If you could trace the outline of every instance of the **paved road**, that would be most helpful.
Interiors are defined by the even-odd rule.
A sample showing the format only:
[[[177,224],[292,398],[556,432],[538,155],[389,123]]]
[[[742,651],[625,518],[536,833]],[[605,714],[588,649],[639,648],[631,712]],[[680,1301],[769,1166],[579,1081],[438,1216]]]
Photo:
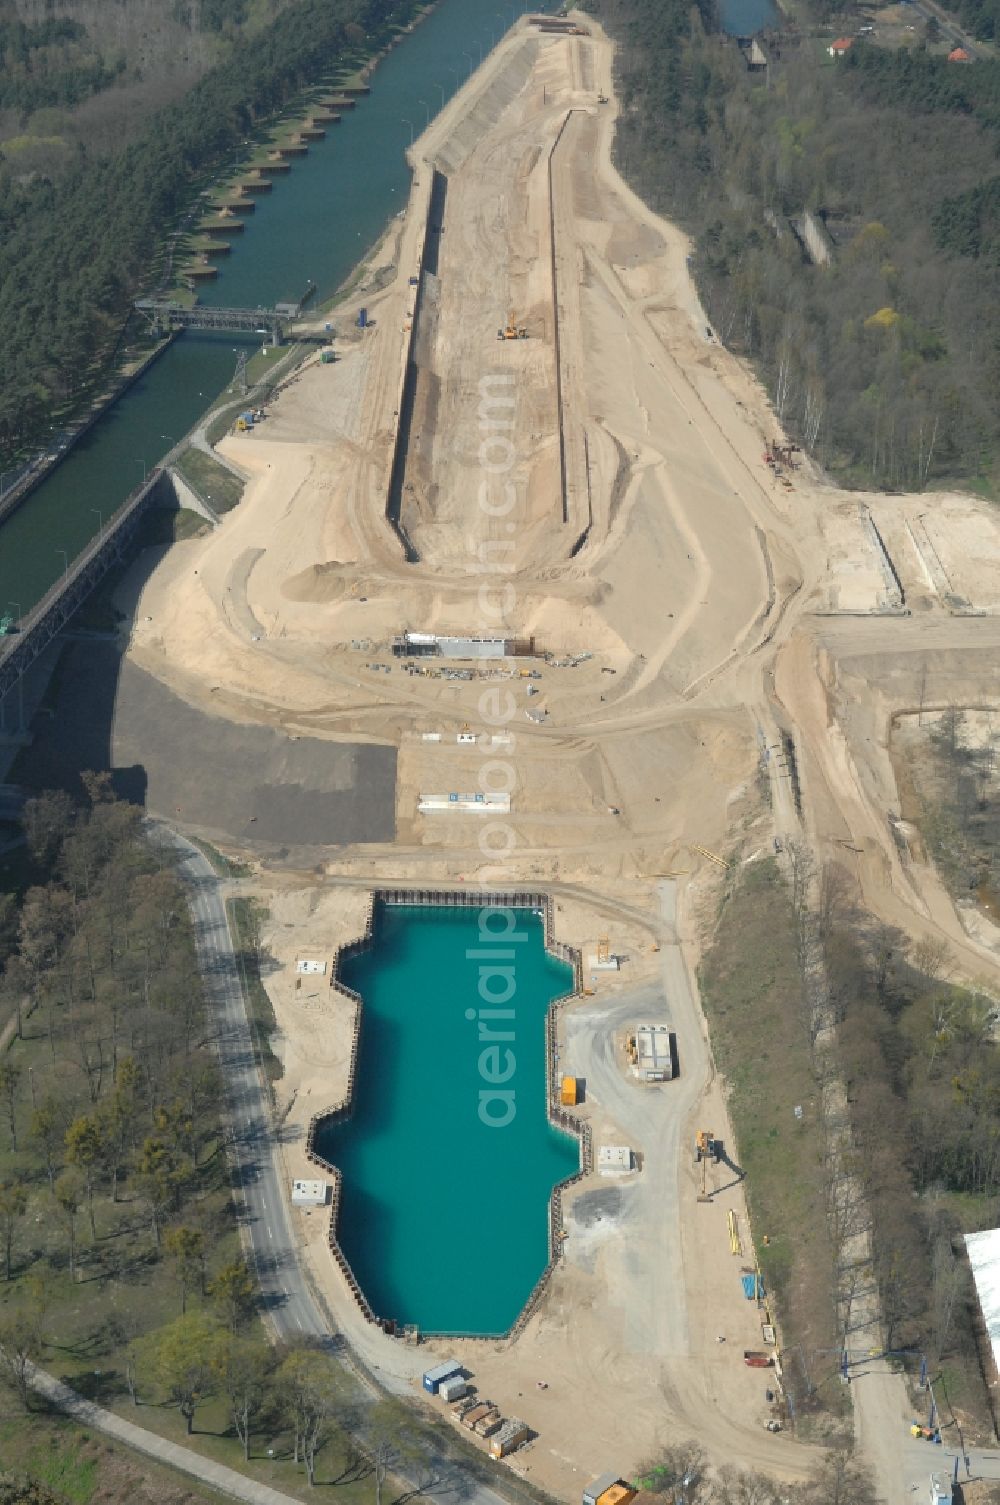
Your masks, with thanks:
[[[261,1078],[256,1064],[238,968],[220,883],[207,859],[193,844],[162,826],[157,829],[180,853],[179,873],[187,889],[194,923],[196,948],[209,1011],[217,1021],[217,1048],[231,1116],[234,1186],[266,1310],[278,1338],[291,1339],[298,1336],[329,1337],[329,1329],[297,1265],[296,1242],[282,1190]]]

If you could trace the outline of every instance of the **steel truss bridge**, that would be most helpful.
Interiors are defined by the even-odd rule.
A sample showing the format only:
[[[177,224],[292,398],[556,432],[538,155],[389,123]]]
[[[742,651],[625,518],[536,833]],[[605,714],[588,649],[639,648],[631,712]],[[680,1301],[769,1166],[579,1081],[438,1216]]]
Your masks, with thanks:
[[[250,333],[267,332],[273,345],[283,344],[287,327],[298,314],[298,309],[292,305],[281,305],[275,308],[228,308],[197,305],[189,307],[176,302],[151,299],[142,299],[135,302],[134,307],[158,331],[174,328],[190,328]]]

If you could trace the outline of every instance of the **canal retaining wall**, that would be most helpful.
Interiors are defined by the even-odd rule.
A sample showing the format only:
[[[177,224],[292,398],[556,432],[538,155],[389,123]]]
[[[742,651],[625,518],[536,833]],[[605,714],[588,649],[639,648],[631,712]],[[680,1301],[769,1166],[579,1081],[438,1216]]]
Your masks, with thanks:
[[[330,1251],[365,1319],[393,1336],[402,1336],[402,1327],[393,1319],[375,1315],[339,1243],[339,1225],[342,1178],[340,1170],[318,1153],[315,1140],[324,1123],[346,1121],[352,1114],[364,1006],[360,995],[340,980],[342,962],[373,947],[377,904],[434,907],[533,909],[542,915],[546,950],[572,967],[573,990],[553,1000],[545,1014],[547,1109],[550,1124],[579,1140],[579,1170],[553,1188],[549,1204],[549,1260],[512,1327],[500,1337],[512,1339],[522,1331],[539,1304],[561,1255],[564,1235],[562,1205],[563,1192],[593,1170],[591,1126],[561,1106],[557,1050],[559,1011],[583,995],[582,959],[579,951],[555,938],[552,898],[544,892],[519,890],[488,892],[470,890],[444,891],[429,889],[383,888],[369,894],[364,933],[334,950],[330,974],[330,988],[354,1006],[355,1011],[345,1097],[331,1107],[312,1116],[307,1129],[306,1154],[310,1162],[325,1172],[333,1182],[328,1237]],[[425,1337],[465,1339],[469,1334],[432,1333]]]
[[[175,330],[162,340],[140,363],[137,367],[125,375],[104,395],[98,399],[90,412],[62,440],[57,452],[47,452],[32,463],[28,472],[0,498],[0,524],[18,508],[32,493],[69,455],[76,444],[114,405],[134,383],[140,379],[178,335]]]
[[[162,471],[157,468],[102,525],[98,533],[20,623],[17,631],[0,639],[0,698],[5,696],[69,621],[111,566],[124,558],[146,513],[156,506],[178,506],[176,493]]]

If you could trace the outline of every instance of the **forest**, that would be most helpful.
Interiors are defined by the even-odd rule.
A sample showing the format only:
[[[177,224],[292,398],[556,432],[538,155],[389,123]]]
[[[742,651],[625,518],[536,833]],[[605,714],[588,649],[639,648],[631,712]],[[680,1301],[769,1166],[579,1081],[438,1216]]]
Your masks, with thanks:
[[[789,845],[787,879],[771,860],[759,862],[727,887],[699,979],[717,1060],[729,1083],[729,1103],[755,1231],[767,1229],[767,1243],[758,1242],[760,1269],[777,1305],[785,1354],[786,1385],[795,1391],[800,1412],[837,1409],[836,1354],[851,1337],[855,1297],[866,1290],[869,1268],[842,1255],[847,1239],[869,1232],[887,1346],[925,1355],[948,1403],[989,1426],[987,1401],[976,1345],[976,1305],[961,1234],[996,1225],[1000,1204],[1000,1054],[995,1042],[993,1001],[957,983],[947,945],[918,944],[866,913],[848,872],[833,862],[818,868],[805,846]],[[833,1077],[843,1084],[850,1121],[850,1148],[846,1153],[818,1103]],[[760,1046],[748,1058],[745,1041],[753,1034]]]
[[[0,107],[31,111],[54,105],[74,105],[86,96],[110,85],[125,67],[121,57],[109,65],[85,43],[86,31],[82,24],[68,18],[51,18],[33,25],[14,20],[0,20]]]
[[[363,45],[373,49],[392,21],[412,14],[415,0],[301,0],[253,38],[236,40],[227,57],[179,100],[150,117],[139,137],[107,156],[76,145],[72,170],[56,175],[17,175],[6,161],[0,167],[0,461],[45,436],[53,420],[98,380],[119,341],[135,296],[148,282],[167,230],[191,202],[211,169],[310,82]]]
[[[843,484],[909,490],[960,482],[990,492],[1000,437],[1000,202],[996,166],[1000,127],[1000,62],[984,58],[965,68],[925,49],[892,50],[858,40],[843,60],[830,59],[821,40],[792,30],[773,40],[768,69],[750,73],[734,40],[718,34],[711,0],[692,8],[678,0],[593,0],[592,6],[620,43],[619,85],[624,105],[617,146],[618,166],[650,203],[686,227],[695,242],[693,266],[707,312],[721,340],[754,363],[785,426]],[[822,219],[833,249],[829,265],[813,265],[794,224],[807,210]]]
[[[0,896],[0,997],[15,1033],[0,1058],[0,1385],[21,1411],[45,1410],[32,1393],[28,1365],[38,1362],[99,1399],[142,1405],[145,1426],[157,1412],[177,1418],[182,1435],[210,1428],[245,1462],[266,1445],[308,1483],[363,1481],[401,1455],[406,1429],[394,1423],[379,1442],[377,1407],[363,1454],[345,1429],[353,1414],[351,1383],[327,1351],[308,1343],[269,1345],[259,1320],[257,1282],[242,1252],[220,1116],[221,1084],[194,951],[188,902],[166,853],[145,834],[141,809],[113,799],[108,776],[85,774],[88,801],[79,808],[61,791],[29,799],[23,819],[27,844],[19,882]]]

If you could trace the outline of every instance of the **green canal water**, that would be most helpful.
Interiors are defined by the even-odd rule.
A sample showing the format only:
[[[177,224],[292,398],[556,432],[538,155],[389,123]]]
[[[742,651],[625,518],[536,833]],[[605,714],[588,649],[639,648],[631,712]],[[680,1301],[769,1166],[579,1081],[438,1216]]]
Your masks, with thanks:
[[[372,78],[372,92],[283,176],[270,194],[260,195],[216,282],[201,289],[202,301],[217,306],[270,306],[284,298],[301,296],[312,281],[320,301],[333,293],[408,196],[409,174],[403,154],[414,128],[419,133],[526,5],[493,0],[440,0],[435,10],[382,62]],[[0,616],[13,601],[24,615],[64,569],[63,551],[72,559],[98,531],[101,523],[142,480],[144,467],[152,467],[193,424],[234,373],[238,339],[190,332],[181,337],[74,448],[70,455],[0,528]]]
[[[361,1038],[352,1117],[321,1128],[316,1149],[343,1172],[340,1243],[375,1314],[434,1332],[499,1335],[512,1325],[548,1261],[548,1203],[553,1186],[579,1169],[578,1142],[551,1127],[546,1112],[545,1014],[550,1002],[573,988],[572,969],[545,951],[542,918],[534,911],[379,905],[376,911],[374,947],[342,964],[341,979],[363,997]],[[509,915],[514,938],[483,934],[479,916],[493,933],[505,930]],[[493,1010],[512,1011],[512,1017],[489,1017]]]

